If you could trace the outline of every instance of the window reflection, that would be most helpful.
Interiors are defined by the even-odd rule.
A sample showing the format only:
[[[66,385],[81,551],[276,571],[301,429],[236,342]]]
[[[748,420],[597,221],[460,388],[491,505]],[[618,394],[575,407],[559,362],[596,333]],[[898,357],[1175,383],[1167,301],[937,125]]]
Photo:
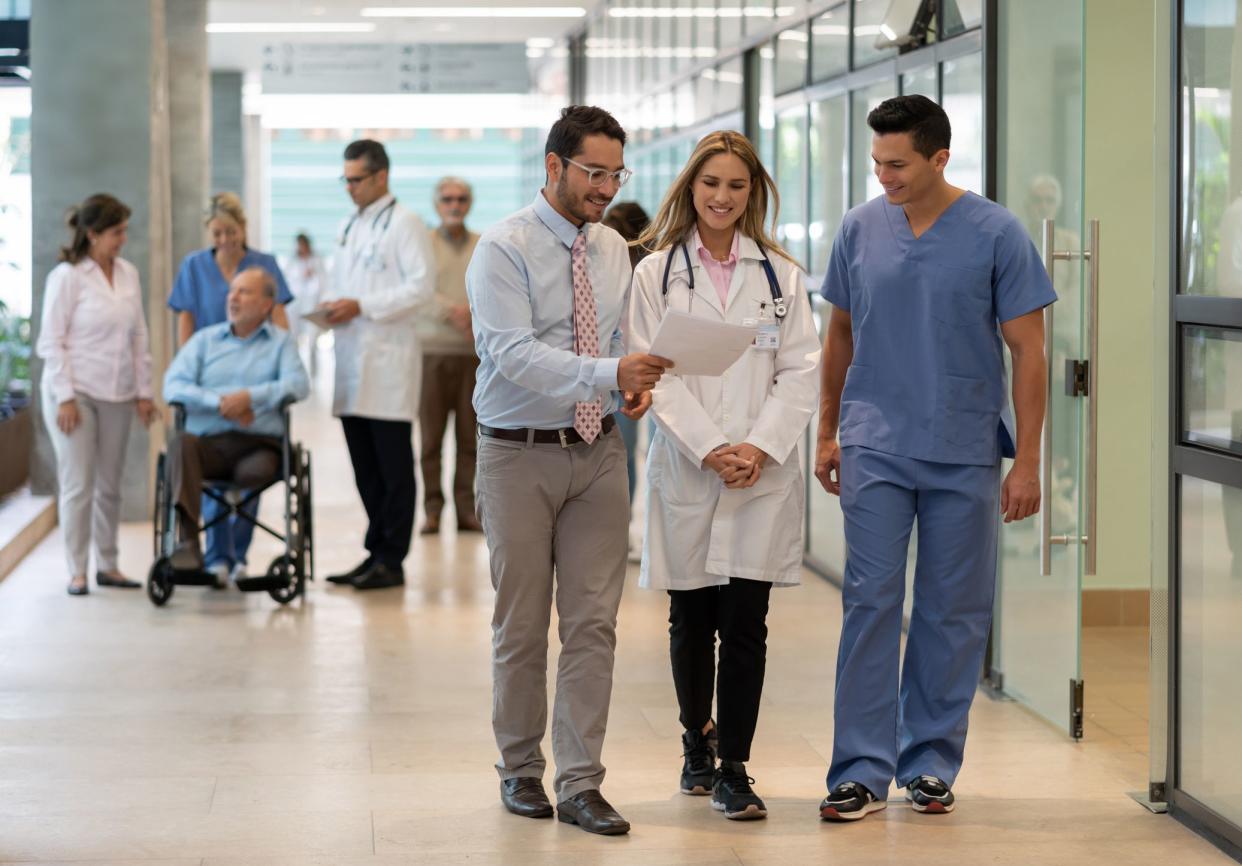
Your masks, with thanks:
[[[846,71],[848,67],[849,19],[848,3],[829,10],[811,22],[812,67],[811,72],[812,81],[820,81]]]
[[[967,57],[945,62],[943,66],[943,100],[942,105],[949,117],[952,129],[951,158],[944,174],[950,184],[983,194],[983,154],[982,55],[976,54]]]
[[[775,88],[777,93],[784,93],[805,85],[809,51],[809,37],[805,25],[780,32],[776,41],[776,77]]]
[[[884,38],[881,32],[881,25],[891,4],[891,0],[855,0],[854,41],[854,66],[859,67],[896,54],[896,47],[884,47]],[[881,42],[881,47],[877,47],[877,41]]]
[[[1242,454],[1242,332],[1202,327],[1187,327],[1183,329],[1182,412],[1184,441],[1227,450]]]
[[[805,150],[807,135],[807,110],[804,105],[781,113],[776,121],[776,182],[780,198],[780,208],[775,236],[789,252],[801,261],[805,262],[807,237],[806,214]]]
[[[885,82],[853,92],[853,138],[852,145],[853,153],[851,187],[851,204],[856,205],[875,197],[883,191],[874,173],[871,146],[873,134],[865,121],[869,112],[883,101],[896,95],[894,83]]]
[[[809,134],[810,146],[810,158],[809,162],[811,183],[810,220],[807,228],[810,247],[809,271],[816,278],[825,272],[832,243],[848,205],[848,176],[847,145],[848,98],[845,94],[812,104]]]

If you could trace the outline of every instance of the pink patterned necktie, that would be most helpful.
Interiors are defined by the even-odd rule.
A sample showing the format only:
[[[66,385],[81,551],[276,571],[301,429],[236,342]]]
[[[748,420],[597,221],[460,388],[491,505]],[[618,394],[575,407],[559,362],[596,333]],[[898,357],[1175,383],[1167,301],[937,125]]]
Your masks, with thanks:
[[[573,310],[575,341],[575,351],[579,356],[599,357],[599,347],[597,309],[588,274],[586,251],[587,242],[585,232],[579,232],[571,248],[571,258],[574,301]],[[590,444],[600,435],[602,428],[602,396],[588,402],[578,402],[575,407],[574,428],[586,443]]]

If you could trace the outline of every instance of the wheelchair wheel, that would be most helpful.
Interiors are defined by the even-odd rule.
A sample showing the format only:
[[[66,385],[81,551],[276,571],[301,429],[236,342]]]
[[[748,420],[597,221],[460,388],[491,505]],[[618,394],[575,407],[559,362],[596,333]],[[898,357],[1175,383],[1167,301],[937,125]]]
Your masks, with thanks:
[[[312,497],[312,481],[310,455],[305,449],[299,448],[299,472],[297,504],[298,548],[296,554],[299,575],[303,581],[313,580],[314,574],[313,516]]]
[[[162,452],[158,458],[156,470],[153,516],[154,537],[153,542],[153,556],[156,561],[161,557],[167,518],[167,509],[165,505],[165,499],[167,484],[166,471],[166,455]]]
[[[164,606],[172,596],[175,588],[172,578],[172,567],[167,557],[161,557],[154,562],[148,574],[147,587],[147,593],[149,598],[155,606]]]
[[[269,566],[266,577],[273,579],[281,579],[285,581],[283,586],[268,590],[270,596],[281,604],[287,604],[302,594],[304,582],[297,569],[294,561],[287,553],[274,559]]]

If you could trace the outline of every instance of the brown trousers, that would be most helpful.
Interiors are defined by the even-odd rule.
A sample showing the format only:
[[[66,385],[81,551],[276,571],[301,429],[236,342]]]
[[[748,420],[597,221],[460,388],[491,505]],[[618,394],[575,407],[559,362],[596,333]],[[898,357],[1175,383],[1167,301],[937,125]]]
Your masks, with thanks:
[[[245,488],[263,487],[279,476],[281,469],[281,440],[273,437],[235,432],[202,436],[182,432],[174,437],[168,448],[169,483],[172,496],[183,516],[183,537],[197,537],[196,529],[201,518],[201,504],[204,481],[228,481]]]
[[[474,490],[476,470],[476,416],[471,402],[479,360],[473,355],[428,354],[423,357],[423,366],[419,421],[420,429],[420,463],[424,486],[424,505],[427,516],[438,516],[444,507],[445,499],[442,487],[442,446],[450,413],[454,415],[456,458],[453,485],[456,513],[459,518],[475,515]]]

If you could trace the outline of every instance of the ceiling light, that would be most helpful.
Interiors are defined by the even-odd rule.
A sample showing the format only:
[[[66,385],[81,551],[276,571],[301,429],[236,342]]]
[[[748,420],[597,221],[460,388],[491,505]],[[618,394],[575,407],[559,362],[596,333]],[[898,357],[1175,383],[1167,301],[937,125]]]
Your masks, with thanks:
[[[208,33],[366,33],[375,31],[376,23],[291,22],[220,22],[207,24],[206,29]]]
[[[586,16],[586,11],[583,7],[564,6],[524,7],[518,6],[506,7],[458,6],[456,7],[364,7],[361,11],[361,16],[380,18],[580,18]]]

